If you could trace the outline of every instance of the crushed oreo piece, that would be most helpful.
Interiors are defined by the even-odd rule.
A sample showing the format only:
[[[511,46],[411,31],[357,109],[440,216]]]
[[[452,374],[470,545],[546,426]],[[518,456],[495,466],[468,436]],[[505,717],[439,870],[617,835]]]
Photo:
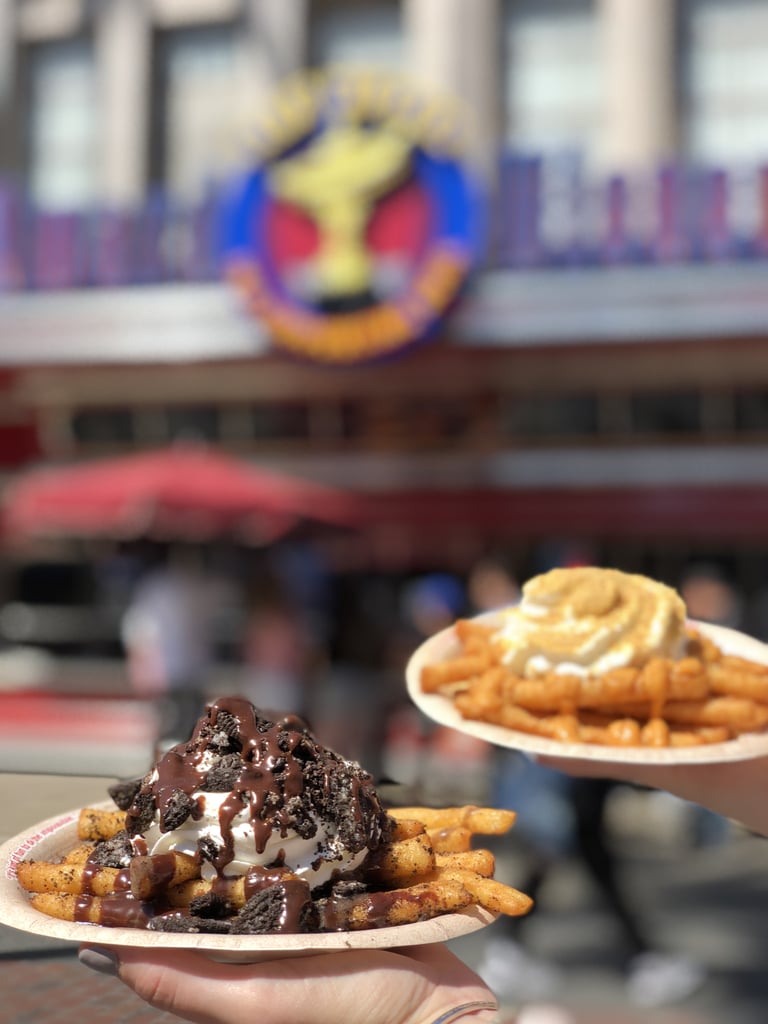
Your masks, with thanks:
[[[128,866],[133,855],[133,851],[129,837],[126,830],[122,830],[110,839],[98,841],[88,858],[89,863],[99,865],[97,866],[121,869]]]
[[[293,879],[293,882],[277,883],[258,892],[250,898],[231,923],[231,934],[251,934],[292,933],[317,931],[317,913],[316,908],[310,897],[308,884]]]
[[[108,792],[117,807],[123,811],[128,811],[132,805],[142,785],[142,779],[139,779],[119,781],[108,788]]]
[[[173,933],[203,933],[226,934],[230,932],[230,922],[216,919],[190,915],[182,912],[175,912],[168,914],[162,914],[151,919],[148,926],[150,930]]]
[[[340,879],[333,882],[331,888],[332,895],[336,897],[346,898],[361,895],[369,891],[369,887],[362,881],[350,879]]]
[[[205,893],[192,899],[189,904],[189,909],[193,917],[222,920],[230,917],[234,914],[235,910],[231,903],[224,897],[215,893]]]
[[[160,825],[163,832],[168,832],[178,828],[189,818],[195,807],[195,802],[190,795],[181,790],[175,790],[164,806]]]
[[[230,753],[239,753],[242,749],[238,722],[234,715],[223,710],[217,714],[215,724],[208,722],[203,725],[198,736],[210,750],[223,755]]]
[[[222,755],[219,760],[208,772],[201,788],[210,792],[226,792],[234,790],[243,769],[243,761],[240,755],[235,753]]]
[[[126,820],[126,829],[130,835],[144,832],[153,824],[156,808],[155,799],[150,789],[138,793],[128,812]]]
[[[219,709],[216,718],[216,729],[225,733],[231,739],[239,740],[240,730],[237,718],[227,710]]]
[[[220,846],[209,836],[203,836],[197,840],[197,849],[202,861],[206,861],[210,863],[215,863],[221,851]]]

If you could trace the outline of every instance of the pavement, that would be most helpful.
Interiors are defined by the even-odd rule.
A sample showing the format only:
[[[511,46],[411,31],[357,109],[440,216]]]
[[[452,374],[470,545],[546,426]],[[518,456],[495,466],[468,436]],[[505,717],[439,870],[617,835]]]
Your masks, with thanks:
[[[731,826],[718,845],[693,847],[687,829],[688,808],[669,796],[619,789],[611,814],[612,838],[621,863],[620,880],[661,949],[693,958],[705,968],[706,979],[696,992],[674,1005],[640,1007],[630,999],[618,954],[618,928],[580,864],[569,859],[558,864],[548,876],[525,932],[526,953],[558,970],[559,985],[533,998],[512,992],[502,998],[505,1022],[519,1012],[521,1024],[678,1024],[764,1024],[768,1017],[768,980],[764,951],[768,946],[768,843]],[[0,1024],[107,1024],[152,1024],[177,1018],[152,1010],[116,980],[97,975],[80,966],[71,945],[0,926]],[[64,750],[52,773],[0,772],[1,842],[46,817],[102,799],[114,777],[73,770],[81,763],[73,749],[71,765]],[[450,947],[473,968],[477,968],[500,928],[498,924],[452,942]],[[496,847],[498,876],[512,884],[521,884],[523,865],[522,852],[513,842]],[[131,755],[144,765],[146,754],[142,741]],[[552,1016],[558,1008],[569,1013],[567,1018]]]
[[[83,1021],[93,1024],[154,1024],[158,1022],[179,1020],[174,1015],[158,1013],[114,979],[95,974],[82,967],[77,960],[75,947],[70,943],[33,935],[0,925],[0,1024],[78,1024]],[[106,787],[115,779],[93,776],[4,773],[0,775],[0,805],[3,809],[0,844],[35,823],[57,813],[105,799]]]

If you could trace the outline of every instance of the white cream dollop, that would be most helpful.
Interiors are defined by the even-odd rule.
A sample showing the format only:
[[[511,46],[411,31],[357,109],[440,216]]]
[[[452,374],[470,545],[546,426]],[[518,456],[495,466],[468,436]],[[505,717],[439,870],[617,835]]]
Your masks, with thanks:
[[[319,823],[316,835],[308,839],[301,837],[294,829],[287,829],[284,837],[275,828],[262,853],[257,852],[255,833],[246,807],[232,820],[231,829],[234,846],[234,858],[228,863],[224,872],[226,876],[244,875],[253,866],[264,866],[280,862],[291,871],[308,882],[311,888],[325,884],[337,873],[353,870],[366,858],[367,849],[351,855],[336,835]],[[209,838],[219,846],[224,844],[219,817],[220,807],[231,794],[197,791],[192,795],[202,809],[202,815],[195,821],[191,815],[179,827],[167,832],[161,831],[158,817],[144,834],[148,854],[153,855],[176,851],[191,855],[197,853],[199,840]],[[216,868],[209,862],[202,861],[201,876],[208,881],[216,876]]]
[[[653,656],[679,657],[684,653],[686,609],[683,600],[672,588],[643,576],[593,567],[559,568],[533,578],[524,585],[521,604],[508,610],[496,635],[505,650],[503,659],[517,675],[534,679],[552,672],[579,676],[596,675],[623,666],[640,666]]]

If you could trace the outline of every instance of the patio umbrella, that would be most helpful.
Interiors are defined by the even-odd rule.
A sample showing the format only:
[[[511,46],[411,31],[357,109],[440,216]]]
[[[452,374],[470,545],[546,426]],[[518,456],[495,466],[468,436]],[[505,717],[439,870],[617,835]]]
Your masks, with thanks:
[[[8,486],[3,500],[3,530],[8,539],[30,539],[48,536],[133,538],[143,536],[196,540],[230,534],[252,543],[267,543],[279,538],[301,523],[320,523],[343,527],[355,525],[359,508],[354,495],[291,476],[267,471],[208,446],[181,444],[159,450],[53,468],[40,468],[21,475]]]

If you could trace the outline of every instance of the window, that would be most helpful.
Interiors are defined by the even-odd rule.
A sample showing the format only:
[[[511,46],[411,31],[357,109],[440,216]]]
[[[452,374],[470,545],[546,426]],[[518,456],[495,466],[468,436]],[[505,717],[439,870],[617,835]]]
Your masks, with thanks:
[[[597,21],[592,0],[506,0],[504,35],[506,62],[504,89],[506,100],[506,137],[508,145],[519,150],[547,151],[569,149],[590,153],[597,129],[600,91],[597,28]]]
[[[298,440],[307,439],[309,435],[309,409],[305,404],[296,402],[274,403],[265,402],[254,405],[252,412],[253,438],[260,441],[277,440]]]
[[[305,402],[260,402],[246,406],[219,406],[207,404],[140,405],[135,408],[100,408],[76,410],[71,417],[72,432],[76,442],[85,446],[90,445],[167,444],[182,441],[196,441],[211,442],[221,440],[276,442],[306,440],[310,437],[310,408]]]
[[[755,390],[736,393],[735,398],[735,422],[737,431],[746,432],[763,432],[768,431],[768,392]]]
[[[632,424],[634,432],[644,434],[698,433],[701,426],[699,394],[693,392],[671,393],[651,393],[634,395],[631,400],[632,414]]]
[[[311,47],[311,58],[314,65],[342,63],[393,68],[401,68],[404,57],[404,42],[399,7],[391,3],[365,4],[348,5],[319,12],[315,17],[312,28]]]
[[[534,396],[522,395],[513,397],[505,401],[502,416],[504,433],[525,438],[537,438],[591,435],[596,434],[598,429],[598,405],[596,395],[566,395]]]
[[[194,441],[215,441],[218,436],[219,418],[217,409],[212,406],[171,406],[168,410],[168,429],[171,441],[189,440]]]
[[[123,444],[132,442],[134,438],[133,413],[127,409],[90,409],[77,412],[72,417],[72,432],[76,441],[83,444]]]
[[[768,152],[768,29],[768,6],[764,0],[685,0],[683,11],[683,97],[689,156],[696,162],[737,164],[741,162],[751,163],[763,160]]]
[[[254,125],[253,93],[249,80],[246,47],[233,26],[210,26],[168,32],[159,38],[156,89],[159,93],[152,145],[153,176],[161,181],[177,199],[197,201],[210,185],[244,166],[247,156],[248,129]]]
[[[94,58],[90,44],[84,40],[67,40],[35,46],[29,53],[29,87],[30,109],[28,136],[29,175],[33,199],[43,208],[54,211],[78,210],[87,207],[94,201],[97,187],[96,167],[97,123],[97,90]]]

